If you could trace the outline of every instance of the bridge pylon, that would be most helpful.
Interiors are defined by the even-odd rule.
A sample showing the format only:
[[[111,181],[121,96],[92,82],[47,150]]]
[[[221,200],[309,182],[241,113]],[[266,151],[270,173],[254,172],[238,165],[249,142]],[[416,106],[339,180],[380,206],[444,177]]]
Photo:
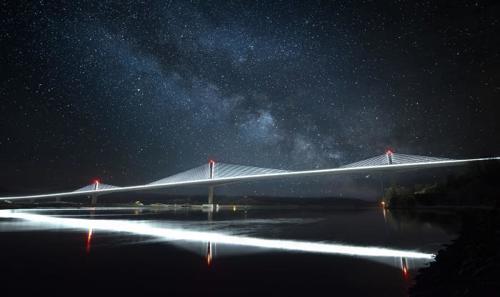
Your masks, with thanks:
[[[390,165],[394,164],[393,163],[393,154],[394,154],[392,150],[390,149],[389,149],[386,151],[387,163]]]
[[[215,203],[214,194],[215,187],[213,186],[209,186],[208,189],[208,199],[207,203],[202,206],[203,208],[209,211],[215,211],[217,207],[217,204]],[[209,168],[209,179],[214,179],[215,177],[215,165],[216,165],[215,161],[211,160],[210,159],[208,164]]]
[[[91,206],[95,206],[97,203],[98,196],[97,194],[93,194],[89,196],[91,199]],[[93,184],[94,184],[94,188],[93,189],[94,191],[99,190],[99,186],[100,184],[99,180],[95,180]]]

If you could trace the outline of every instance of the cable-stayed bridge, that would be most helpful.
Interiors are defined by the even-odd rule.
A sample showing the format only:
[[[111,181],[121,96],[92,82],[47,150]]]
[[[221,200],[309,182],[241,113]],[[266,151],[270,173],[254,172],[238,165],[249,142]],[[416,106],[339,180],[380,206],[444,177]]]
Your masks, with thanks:
[[[423,156],[399,154],[388,150],[385,154],[342,166],[337,168],[293,171],[223,163],[219,163],[211,160],[206,164],[191,169],[144,185],[126,186],[122,187],[104,184],[96,180],[91,184],[76,190],[68,192],[20,196],[0,197],[1,200],[39,199],[84,196],[92,197],[92,204],[96,204],[98,196],[106,194],[153,190],[181,187],[198,186],[208,186],[208,206],[214,207],[214,188],[223,184],[263,180],[306,177],[311,176],[326,176],[343,175],[357,173],[366,173],[390,171],[396,171],[465,165],[472,163],[500,160],[500,157],[494,157],[470,159],[452,159]]]

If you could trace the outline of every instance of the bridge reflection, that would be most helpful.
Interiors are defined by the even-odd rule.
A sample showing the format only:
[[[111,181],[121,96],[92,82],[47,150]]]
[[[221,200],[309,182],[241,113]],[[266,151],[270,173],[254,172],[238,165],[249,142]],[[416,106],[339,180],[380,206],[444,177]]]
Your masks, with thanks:
[[[90,228],[88,230],[86,242],[86,252],[89,253],[90,253],[91,248],[91,244],[93,232],[93,230],[94,229]]]
[[[215,243],[209,242],[208,242],[206,246],[206,261],[208,266],[211,266],[212,263],[215,255]]]
[[[404,278],[407,279],[409,278],[409,271],[408,262],[406,258],[401,258],[401,267],[402,273]]]
[[[45,225],[62,228],[83,229],[87,231],[87,251],[90,252],[93,232],[100,230],[111,232],[121,232],[154,237],[193,250],[193,246],[205,245],[204,255],[208,264],[213,264],[216,244],[225,250],[239,253],[248,250],[276,250],[292,252],[315,253],[360,257],[386,264],[393,265],[395,259],[405,258],[399,262],[404,264],[402,269],[408,271],[408,259],[419,266],[423,263],[427,263],[435,258],[433,254],[415,251],[371,246],[358,246],[345,244],[277,239],[270,239],[192,230],[181,227],[186,225],[159,224],[149,221],[136,221],[88,219],[58,217],[31,213],[22,211],[1,210],[0,218],[19,219],[34,222],[38,225]]]

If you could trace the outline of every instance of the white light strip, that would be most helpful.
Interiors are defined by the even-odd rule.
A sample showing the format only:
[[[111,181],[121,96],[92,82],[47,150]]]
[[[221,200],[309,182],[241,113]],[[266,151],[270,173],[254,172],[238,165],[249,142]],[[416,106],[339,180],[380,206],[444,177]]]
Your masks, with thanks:
[[[193,242],[209,242],[232,245],[293,251],[347,255],[352,256],[379,257],[391,257],[434,260],[434,254],[424,253],[413,251],[390,249],[378,247],[364,247],[339,244],[307,242],[303,241],[285,240],[267,239],[239,236],[228,235],[212,232],[201,232],[170,228],[160,228],[151,226],[146,223],[134,223],[129,221],[111,220],[96,220],[69,218],[64,218],[19,212],[8,210],[0,210],[0,218],[13,218],[54,225],[86,230],[91,229],[118,232],[124,232],[157,237],[168,240],[181,240]]]
[[[500,160],[500,157],[492,157],[490,158],[467,159],[459,160],[451,160],[424,162],[400,164],[369,166],[326,169],[299,171],[294,171],[275,173],[253,175],[207,179],[188,181],[163,183],[159,184],[151,184],[131,186],[74,192],[69,192],[33,195],[20,196],[0,197],[1,200],[38,199],[80,196],[129,192],[191,186],[214,186],[228,183],[286,178],[328,175],[335,175],[382,171],[419,169],[426,168],[453,166],[463,165],[474,162],[480,162],[496,160]]]

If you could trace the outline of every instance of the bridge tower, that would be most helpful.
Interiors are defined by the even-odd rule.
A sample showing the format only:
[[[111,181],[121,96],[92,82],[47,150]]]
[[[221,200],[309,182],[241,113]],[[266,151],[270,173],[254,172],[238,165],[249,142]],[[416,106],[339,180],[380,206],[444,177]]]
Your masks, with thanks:
[[[97,204],[97,200],[98,196],[97,194],[92,194],[91,197],[91,205],[94,206]],[[96,179],[94,182],[94,187],[93,189],[94,191],[99,190],[99,186],[100,184],[99,180]]]
[[[214,211],[216,207],[216,206],[214,203],[214,186],[209,186],[208,189],[208,202],[206,206],[207,207],[208,207],[210,211]],[[209,179],[214,179],[215,177],[215,164],[216,164],[214,160],[209,160],[208,167],[209,165]]]
[[[390,149],[389,148],[386,152],[387,161],[389,165],[393,164],[393,154],[394,154],[392,150]]]

